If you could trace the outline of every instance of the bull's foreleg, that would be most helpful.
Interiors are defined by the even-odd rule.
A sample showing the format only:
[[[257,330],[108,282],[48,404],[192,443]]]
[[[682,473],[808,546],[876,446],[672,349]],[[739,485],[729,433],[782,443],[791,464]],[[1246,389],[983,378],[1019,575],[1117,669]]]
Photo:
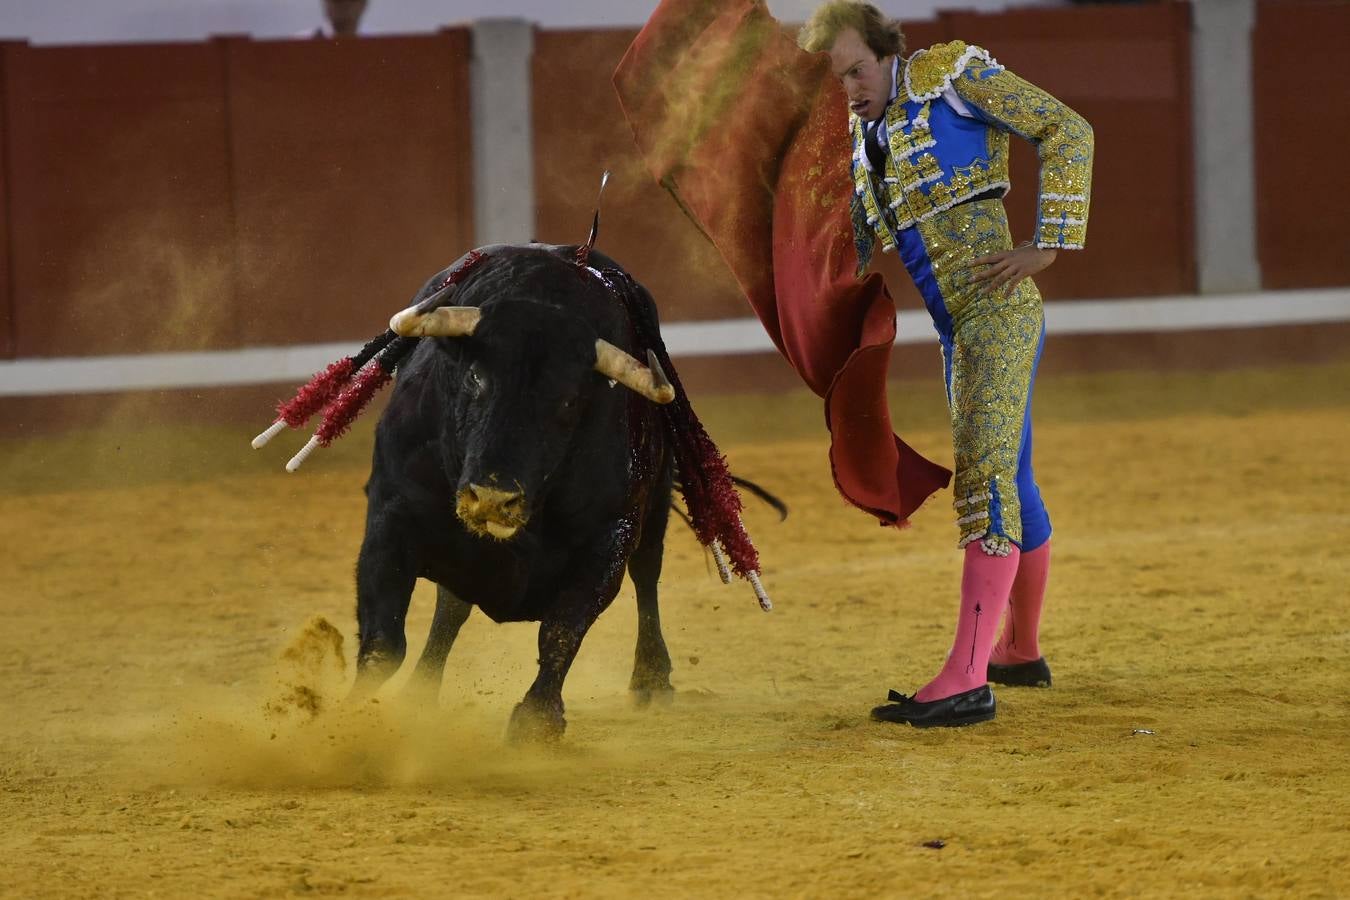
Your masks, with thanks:
[[[588,620],[552,620],[541,623],[539,634],[539,674],[521,702],[513,710],[508,729],[508,738],[514,742],[534,741],[553,741],[561,738],[566,726],[561,690],[563,682],[585,635],[596,616],[591,616]]]
[[[587,632],[598,616],[612,601],[622,580],[623,569],[620,564],[610,576],[589,580],[589,587],[565,591],[559,597],[553,612],[541,622],[538,639],[539,673],[524,698],[513,710],[508,731],[511,741],[552,741],[560,738],[566,727],[561,691],[563,683]]]
[[[671,488],[668,474],[652,493],[640,541],[629,560],[628,570],[635,587],[638,611],[638,628],[634,667],[629,688],[639,706],[645,706],[654,698],[669,699],[674,690],[670,680],[672,669],[671,659],[662,634],[658,602],[658,586],[663,560],[664,539],[668,520]]]
[[[417,663],[409,689],[425,696],[428,701],[434,703],[440,687],[447,658],[460,630],[470,614],[473,606],[462,601],[446,588],[438,585],[436,607],[426,645]]]
[[[370,695],[400,668],[406,653],[405,621],[415,580],[414,563],[400,541],[383,539],[369,527],[357,563],[357,615],[359,634],[356,681],[350,698],[359,699]]]

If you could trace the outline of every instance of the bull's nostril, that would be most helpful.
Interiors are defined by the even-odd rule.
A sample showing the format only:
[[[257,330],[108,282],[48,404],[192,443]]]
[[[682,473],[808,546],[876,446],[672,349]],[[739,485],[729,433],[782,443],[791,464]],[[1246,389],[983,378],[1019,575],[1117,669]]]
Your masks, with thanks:
[[[473,511],[476,515],[491,518],[502,516],[516,518],[523,516],[526,508],[525,497],[523,491],[504,491],[479,484],[469,484],[461,492],[461,505],[465,508]]]

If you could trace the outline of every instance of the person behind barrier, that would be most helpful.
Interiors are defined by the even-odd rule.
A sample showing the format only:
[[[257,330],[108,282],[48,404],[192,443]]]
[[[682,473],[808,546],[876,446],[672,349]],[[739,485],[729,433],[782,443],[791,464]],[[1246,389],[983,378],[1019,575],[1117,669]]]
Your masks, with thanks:
[[[312,36],[316,38],[349,37],[357,37],[360,21],[367,8],[368,0],[323,0],[323,9],[327,24],[315,30]]]

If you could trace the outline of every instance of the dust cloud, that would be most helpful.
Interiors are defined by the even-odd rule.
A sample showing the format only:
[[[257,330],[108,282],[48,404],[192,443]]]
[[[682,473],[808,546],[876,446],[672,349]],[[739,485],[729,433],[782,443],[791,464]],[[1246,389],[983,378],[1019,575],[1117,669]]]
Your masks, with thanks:
[[[618,764],[624,752],[618,744],[579,749],[566,744],[543,746],[508,744],[505,733],[506,719],[496,710],[442,709],[435,696],[402,679],[394,679],[370,699],[345,703],[353,675],[342,632],[322,616],[313,618],[276,656],[275,666],[247,689],[200,691],[184,698],[184,706],[139,734],[127,734],[130,756],[139,758],[143,776],[170,784],[278,790],[353,787],[410,787],[507,778],[513,783],[579,777],[594,766]]]

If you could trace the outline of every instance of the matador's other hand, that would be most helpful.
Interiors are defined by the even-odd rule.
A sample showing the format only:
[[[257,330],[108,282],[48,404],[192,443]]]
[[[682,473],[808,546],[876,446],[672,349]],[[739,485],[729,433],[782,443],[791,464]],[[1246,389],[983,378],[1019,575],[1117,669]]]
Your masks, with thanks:
[[[1038,273],[1048,267],[1056,259],[1057,251],[1052,248],[1040,248],[1030,244],[1024,244],[1011,250],[982,256],[970,261],[966,268],[987,267],[972,276],[972,281],[985,283],[993,290],[1005,289],[1010,294],[1022,280]]]

